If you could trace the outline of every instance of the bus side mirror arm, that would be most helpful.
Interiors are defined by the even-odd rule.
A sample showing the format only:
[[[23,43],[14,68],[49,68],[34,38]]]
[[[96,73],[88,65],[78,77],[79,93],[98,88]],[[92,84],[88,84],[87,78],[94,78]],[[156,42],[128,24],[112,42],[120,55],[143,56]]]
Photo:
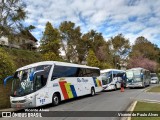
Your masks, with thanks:
[[[9,76],[4,79],[4,84],[3,82],[4,86],[6,86],[8,80],[12,79],[10,78],[15,78],[13,76]]]

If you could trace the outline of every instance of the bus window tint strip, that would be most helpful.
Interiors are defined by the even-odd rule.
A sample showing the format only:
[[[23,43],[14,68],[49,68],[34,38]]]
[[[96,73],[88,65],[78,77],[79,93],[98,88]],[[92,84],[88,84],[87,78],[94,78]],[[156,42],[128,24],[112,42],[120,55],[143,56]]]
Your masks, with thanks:
[[[100,76],[100,72],[99,69],[87,68],[74,67],[62,66],[55,65],[52,76],[52,80],[57,79],[55,78],[66,77],[94,77],[92,76],[96,77]]]

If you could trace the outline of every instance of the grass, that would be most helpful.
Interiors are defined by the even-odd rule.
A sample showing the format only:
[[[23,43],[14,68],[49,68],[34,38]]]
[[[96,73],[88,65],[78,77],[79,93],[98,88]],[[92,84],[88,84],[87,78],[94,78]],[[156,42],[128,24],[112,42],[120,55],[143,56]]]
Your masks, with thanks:
[[[160,112],[160,104],[156,103],[152,103],[142,102],[137,102],[136,107],[135,106],[134,112],[139,111],[148,111],[150,112],[155,111],[153,112],[157,111]],[[132,117],[132,119],[130,120],[160,120],[160,117]]]
[[[157,87],[154,87],[148,90],[147,92],[160,92],[160,86],[155,86]]]
[[[10,100],[9,96],[10,98],[11,88],[11,81],[10,83],[6,85],[6,86],[5,88],[3,84],[0,84],[0,109],[9,108],[10,108]]]

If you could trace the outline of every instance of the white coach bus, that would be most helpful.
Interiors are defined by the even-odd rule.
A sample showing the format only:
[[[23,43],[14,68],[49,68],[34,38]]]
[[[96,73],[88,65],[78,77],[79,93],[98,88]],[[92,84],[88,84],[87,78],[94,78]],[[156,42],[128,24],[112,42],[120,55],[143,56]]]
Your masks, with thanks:
[[[102,86],[100,78],[100,72],[99,68],[95,67],[91,67],[83,65],[74,64],[61,62],[51,61],[43,61],[45,62],[40,62],[28,65],[18,69],[15,73],[13,77],[12,76],[8,77],[3,81],[5,85],[7,80],[12,79],[12,89],[10,98],[11,106],[11,107],[26,108],[35,107],[44,105],[52,103],[54,105],[58,105],[61,101],[81,96],[85,95],[90,94],[93,96],[97,92],[103,91],[102,90]]]
[[[126,70],[127,78],[127,85],[129,88],[140,87],[145,87],[150,85],[151,76],[150,75],[150,71],[143,68],[134,68]]]
[[[102,85],[104,90],[115,90],[121,87],[121,83],[123,80],[124,86],[125,88],[126,84],[126,72],[122,70],[114,69],[104,69],[106,70],[101,70],[102,81]]]

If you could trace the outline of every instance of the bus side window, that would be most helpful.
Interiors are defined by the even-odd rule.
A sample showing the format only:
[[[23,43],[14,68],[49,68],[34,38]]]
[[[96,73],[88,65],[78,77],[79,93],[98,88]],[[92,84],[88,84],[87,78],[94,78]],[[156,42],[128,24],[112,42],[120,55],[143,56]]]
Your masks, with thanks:
[[[95,77],[100,76],[100,71],[97,69],[81,68],[79,68],[79,72],[77,77]]]
[[[54,68],[52,75],[52,77],[51,81],[53,81],[55,79],[63,77],[76,77],[77,76],[77,72],[79,71],[77,67],[62,66],[55,65]]]
[[[47,81],[47,76],[48,76],[47,72],[43,72],[43,73],[36,74],[35,79],[35,90],[38,90],[46,85]]]
[[[102,76],[102,83],[103,85],[107,85],[109,83],[108,79],[109,80],[106,76]]]
[[[113,73],[113,78],[111,79],[116,80],[116,78],[117,72],[115,71],[111,72]]]

